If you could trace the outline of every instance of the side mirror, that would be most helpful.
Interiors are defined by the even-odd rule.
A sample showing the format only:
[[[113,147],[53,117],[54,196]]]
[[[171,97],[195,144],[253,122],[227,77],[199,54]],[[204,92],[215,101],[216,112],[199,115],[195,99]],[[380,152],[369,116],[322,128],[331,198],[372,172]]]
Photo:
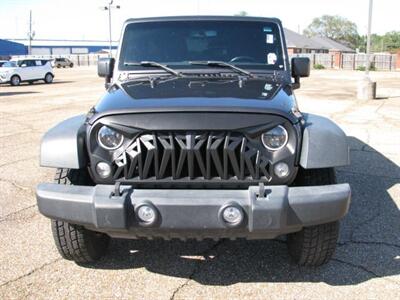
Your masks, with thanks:
[[[310,74],[310,62],[309,58],[305,57],[293,57],[291,61],[291,65],[292,77],[293,77],[295,81],[293,85],[293,88],[299,88],[300,86],[300,77],[308,77]]]
[[[98,76],[101,77],[105,77],[106,85],[110,83],[113,75],[113,71],[115,62],[115,59],[113,58],[100,58],[98,61],[97,70]]]

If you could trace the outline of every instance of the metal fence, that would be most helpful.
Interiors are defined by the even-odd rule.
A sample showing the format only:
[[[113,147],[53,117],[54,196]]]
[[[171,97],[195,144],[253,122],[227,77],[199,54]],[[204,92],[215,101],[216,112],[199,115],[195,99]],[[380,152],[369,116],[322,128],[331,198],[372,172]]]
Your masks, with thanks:
[[[308,57],[310,60],[313,67],[322,67],[327,69],[331,68],[351,70],[355,70],[366,67],[366,55],[364,54],[339,53],[335,54],[321,53],[301,53],[299,54],[293,54],[288,57]],[[108,57],[108,54],[82,54],[80,55],[33,55],[28,57],[33,58],[39,58],[52,59],[60,57],[64,57],[68,58],[73,62],[75,66],[92,66],[97,65],[98,58],[104,57]],[[372,54],[370,57],[371,61],[371,65],[374,69],[384,71],[392,71],[396,70],[396,62],[397,56],[394,54]],[[13,56],[13,58],[22,58],[28,56]]]
[[[366,64],[366,54],[362,54],[342,53],[338,54],[318,53],[313,54],[309,53],[294,54],[289,56],[292,57],[298,56],[303,57],[308,57],[310,60],[313,67],[333,68],[351,70],[355,70],[365,68]],[[396,64],[397,54],[371,54],[370,59],[372,68],[377,70],[384,71],[392,71],[396,70]]]
[[[108,54],[83,54],[79,55],[41,55],[19,56],[13,56],[13,58],[23,58],[27,57],[32,58],[53,59],[61,57],[67,58],[71,60],[74,64],[76,66],[93,66],[97,65],[98,59],[104,57],[108,57]]]

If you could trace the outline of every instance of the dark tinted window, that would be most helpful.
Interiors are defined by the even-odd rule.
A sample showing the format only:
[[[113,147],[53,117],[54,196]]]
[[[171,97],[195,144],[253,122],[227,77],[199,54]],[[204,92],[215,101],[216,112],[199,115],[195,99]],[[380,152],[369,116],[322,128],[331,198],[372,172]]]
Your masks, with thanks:
[[[24,61],[19,61],[18,65],[20,66],[25,65],[28,67],[32,67],[37,65],[36,64],[34,60],[22,60]]]
[[[238,65],[252,67],[256,66],[268,69],[277,70],[284,69],[283,54],[279,29],[277,24],[270,22],[226,21],[165,21],[157,22],[132,23],[127,26],[121,47],[119,69],[136,69],[141,67],[124,66],[124,63],[144,61],[154,61],[174,65],[187,65],[187,61],[202,60],[214,60],[232,62]]]

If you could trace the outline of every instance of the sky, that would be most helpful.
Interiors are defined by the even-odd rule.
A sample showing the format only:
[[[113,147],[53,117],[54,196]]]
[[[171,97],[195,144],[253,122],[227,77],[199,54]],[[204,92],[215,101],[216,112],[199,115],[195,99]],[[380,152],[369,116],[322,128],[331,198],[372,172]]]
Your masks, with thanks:
[[[326,14],[343,16],[356,23],[360,34],[366,34],[367,29],[368,7],[369,0],[304,0],[300,1],[286,0],[149,0],[114,0],[114,4],[118,5],[122,8],[112,10],[112,34],[113,40],[118,40],[120,35],[123,22],[128,18],[158,16],[189,15],[233,15],[245,10],[251,16],[276,17],[280,18],[286,28],[302,32],[311,22],[313,18]],[[101,9],[110,1],[104,0],[0,0],[0,38],[26,38],[29,24],[29,10],[32,10],[33,20],[33,27],[36,39],[62,39],[95,40],[108,40],[108,12]],[[400,0],[374,0],[373,10],[372,32],[380,34],[394,30],[400,31]]]

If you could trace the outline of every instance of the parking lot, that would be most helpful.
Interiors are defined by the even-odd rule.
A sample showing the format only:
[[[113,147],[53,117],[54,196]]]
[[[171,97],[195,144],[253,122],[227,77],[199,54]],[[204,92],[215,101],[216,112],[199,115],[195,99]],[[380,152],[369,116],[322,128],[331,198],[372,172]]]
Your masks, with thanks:
[[[301,110],[325,115],[336,121],[346,131],[351,147],[351,166],[337,169],[338,181],[351,183],[353,197],[349,215],[343,220],[339,245],[333,260],[327,265],[314,269],[298,267],[289,260],[284,240],[258,241],[205,241],[201,242],[112,240],[108,256],[92,266],[83,266],[61,259],[54,246],[49,220],[39,214],[34,194],[36,183],[52,180],[54,170],[38,167],[40,138],[49,128],[67,117],[87,112],[104,91],[103,80],[97,77],[95,67],[82,67],[70,69],[57,69],[54,83],[49,85],[42,83],[32,85],[24,84],[18,87],[0,85],[0,298],[105,298],[168,299],[241,299],[245,298],[266,299],[354,298],[365,299],[394,299],[400,296],[400,72],[371,72],[378,85],[378,100],[360,101],[355,99],[357,81],[363,73],[354,71],[313,71],[311,77],[302,81],[302,88],[296,93]]]

